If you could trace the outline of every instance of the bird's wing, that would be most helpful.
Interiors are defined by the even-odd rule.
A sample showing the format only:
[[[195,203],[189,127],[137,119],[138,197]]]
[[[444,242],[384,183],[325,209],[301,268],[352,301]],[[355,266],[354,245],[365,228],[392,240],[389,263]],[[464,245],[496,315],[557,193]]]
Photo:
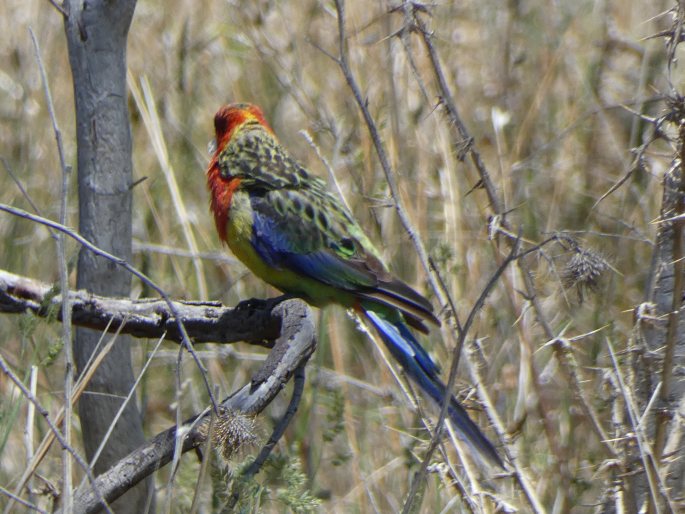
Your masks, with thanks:
[[[260,192],[257,188],[250,196],[253,215],[253,227],[252,244],[260,256],[271,266],[285,268],[337,288],[348,290],[372,287],[377,284],[379,274],[385,272],[380,262],[372,255],[367,253],[358,239],[341,228],[342,222],[336,217],[342,213],[334,211],[331,205],[324,206],[299,189],[278,189]]]
[[[252,245],[263,260],[271,266],[287,269],[330,286],[354,293],[359,299],[387,305],[401,310],[411,325],[423,331],[428,331],[421,321],[438,322],[432,312],[432,306],[424,297],[402,282],[393,278],[379,259],[369,240],[343,206],[332,195],[307,181],[307,186],[297,188],[263,189],[255,187],[250,195],[253,218]]]

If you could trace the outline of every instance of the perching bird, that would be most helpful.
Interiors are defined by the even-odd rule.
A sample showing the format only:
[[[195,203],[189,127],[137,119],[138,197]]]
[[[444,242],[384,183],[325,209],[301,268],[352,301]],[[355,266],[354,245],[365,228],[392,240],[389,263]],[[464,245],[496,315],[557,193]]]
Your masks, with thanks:
[[[215,116],[216,147],[207,171],[208,186],[211,193],[211,206],[219,236],[240,260],[260,278],[284,292],[301,298],[318,308],[335,303],[354,310],[375,328],[390,352],[407,374],[433,400],[441,406],[447,392],[439,377],[439,368],[415,338],[408,326],[425,333],[429,332],[425,322],[438,325],[431,303],[413,289],[390,274],[375,247],[342,203],[327,190],[325,182],[309,173],[281,146],[259,107],[251,104],[237,103],[221,107]],[[502,468],[502,463],[495,449],[451,394],[448,414],[459,436],[479,458]]]

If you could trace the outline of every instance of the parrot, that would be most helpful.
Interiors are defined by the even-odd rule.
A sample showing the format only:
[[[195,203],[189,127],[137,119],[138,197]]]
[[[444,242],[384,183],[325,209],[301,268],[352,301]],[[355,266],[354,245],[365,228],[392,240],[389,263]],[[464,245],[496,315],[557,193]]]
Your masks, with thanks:
[[[379,252],[343,203],[329,191],[324,180],[306,170],[280,143],[259,107],[249,103],[234,103],[221,106],[214,116],[215,139],[206,177],[211,199],[210,206],[220,240],[259,278],[290,296],[297,297],[318,308],[334,304],[353,310],[375,330],[393,358],[428,397],[441,406],[449,395],[447,413],[459,438],[479,461],[504,469],[502,461],[494,447],[441,380],[439,367],[417,340],[411,329],[428,334],[428,324],[439,326],[440,322],[433,312],[433,307],[427,299],[405,283],[392,275],[382,260]]]

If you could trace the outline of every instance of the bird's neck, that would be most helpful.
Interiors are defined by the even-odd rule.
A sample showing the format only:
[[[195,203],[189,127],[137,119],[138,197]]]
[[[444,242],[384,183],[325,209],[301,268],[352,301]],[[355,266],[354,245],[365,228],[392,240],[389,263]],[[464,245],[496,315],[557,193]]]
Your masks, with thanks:
[[[240,185],[241,180],[237,177],[225,178],[221,175],[216,156],[210,164],[207,174],[207,181],[211,196],[211,210],[214,215],[217,230],[221,239],[226,243],[226,228],[229,217],[229,212],[233,195]]]

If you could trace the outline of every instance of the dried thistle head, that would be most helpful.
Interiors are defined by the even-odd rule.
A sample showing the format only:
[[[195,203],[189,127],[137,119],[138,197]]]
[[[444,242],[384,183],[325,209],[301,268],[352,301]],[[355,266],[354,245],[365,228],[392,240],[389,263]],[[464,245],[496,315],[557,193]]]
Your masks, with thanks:
[[[562,284],[566,289],[575,288],[580,302],[583,302],[585,292],[592,292],[596,291],[601,277],[610,267],[606,259],[601,255],[595,251],[583,248],[576,244],[573,249],[574,255],[570,258],[561,274]]]
[[[255,423],[254,418],[232,410],[221,408],[218,416],[214,421],[211,434],[212,440],[212,444],[226,461],[230,460],[233,455],[238,451],[255,445],[257,441],[257,436],[255,432]]]

